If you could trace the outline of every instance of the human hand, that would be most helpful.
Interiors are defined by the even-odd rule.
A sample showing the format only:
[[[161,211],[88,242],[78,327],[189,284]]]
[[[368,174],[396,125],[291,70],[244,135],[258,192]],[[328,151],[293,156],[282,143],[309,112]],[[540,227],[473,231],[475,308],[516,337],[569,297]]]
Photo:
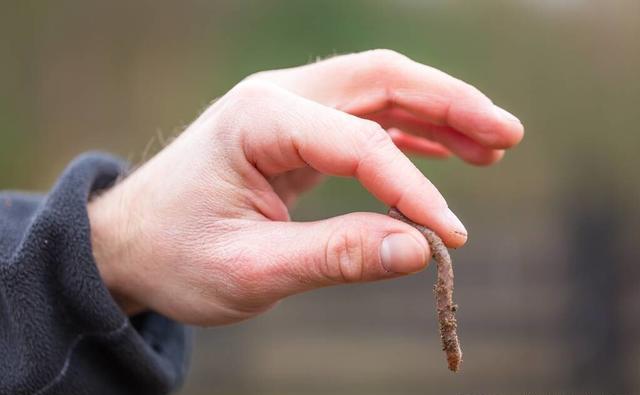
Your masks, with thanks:
[[[213,104],[171,144],[120,183],[88,203],[94,253],[103,280],[123,309],[130,315],[148,308],[187,324],[214,325],[235,322],[263,312],[288,295],[328,285],[393,278],[423,269],[431,253],[421,234],[409,225],[377,213],[353,213],[320,221],[301,223],[289,221],[288,207],[303,192],[317,183],[322,175],[356,177],[368,191],[389,206],[395,206],[414,221],[434,229],[450,248],[463,245],[467,237],[465,228],[447,206],[445,199],[399,149],[441,158],[452,153],[473,164],[488,165],[500,159],[504,150],[520,142],[524,129],[516,118],[499,108],[475,88],[434,69],[385,49],[337,57],[303,67],[258,73],[246,79]]]

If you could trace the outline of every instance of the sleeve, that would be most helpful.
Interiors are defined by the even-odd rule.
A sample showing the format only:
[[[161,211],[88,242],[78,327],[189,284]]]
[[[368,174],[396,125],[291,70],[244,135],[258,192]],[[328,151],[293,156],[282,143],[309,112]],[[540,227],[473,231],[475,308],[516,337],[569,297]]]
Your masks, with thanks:
[[[86,206],[90,193],[110,187],[127,169],[123,162],[106,154],[90,153],[81,156],[71,163],[49,193],[43,196],[0,191],[0,394],[166,394],[178,388],[185,375],[190,354],[191,330],[152,311],[129,319],[119,308],[101,280],[92,253],[89,221]]]

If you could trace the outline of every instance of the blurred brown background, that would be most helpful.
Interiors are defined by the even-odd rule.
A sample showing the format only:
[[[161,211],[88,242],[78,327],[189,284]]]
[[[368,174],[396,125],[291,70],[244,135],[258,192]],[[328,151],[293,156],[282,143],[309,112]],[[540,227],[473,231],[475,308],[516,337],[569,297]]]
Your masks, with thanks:
[[[439,345],[431,292],[434,270],[392,282],[327,289],[291,298],[270,313],[246,323],[198,331],[191,373],[181,394],[447,394],[582,391],[605,393],[640,393],[640,255],[638,248],[640,185],[638,173],[640,141],[640,1],[418,1],[96,1],[62,0],[58,1],[0,1],[0,189],[47,189],[69,160],[86,149],[110,150],[136,163],[160,148],[159,141],[180,131],[210,102],[251,72],[306,63],[317,57],[381,47],[394,49],[472,83],[522,119],[528,132],[524,142],[497,166],[485,169],[472,168],[455,159],[442,162],[415,160],[447,198],[471,232],[468,246],[455,253],[460,332],[466,358],[461,374],[448,373]],[[354,210],[384,210],[355,181],[333,178],[301,202],[293,215],[297,220],[316,219]]]

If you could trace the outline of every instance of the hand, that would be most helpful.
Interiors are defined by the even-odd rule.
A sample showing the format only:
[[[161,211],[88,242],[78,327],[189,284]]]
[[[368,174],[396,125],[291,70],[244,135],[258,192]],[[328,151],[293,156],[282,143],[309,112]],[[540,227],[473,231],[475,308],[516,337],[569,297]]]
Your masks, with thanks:
[[[524,129],[517,119],[498,107],[476,89],[441,72],[385,49],[338,57],[299,68],[258,73],[246,79],[207,109],[181,136],[127,178],[89,203],[94,252],[100,273],[115,298],[129,315],[149,308],[181,322],[203,325],[215,325],[238,321],[263,312],[288,295],[328,285],[393,278],[424,268],[430,255],[426,240],[412,227],[381,214],[355,213],[316,222],[298,223],[289,221],[288,208],[299,194],[316,184],[322,175],[356,177],[368,191],[389,206],[395,206],[414,221],[434,229],[451,248],[461,246],[467,239],[466,231],[438,191],[398,148],[440,158],[454,153],[470,163],[485,165],[497,161],[506,149],[520,142]]]

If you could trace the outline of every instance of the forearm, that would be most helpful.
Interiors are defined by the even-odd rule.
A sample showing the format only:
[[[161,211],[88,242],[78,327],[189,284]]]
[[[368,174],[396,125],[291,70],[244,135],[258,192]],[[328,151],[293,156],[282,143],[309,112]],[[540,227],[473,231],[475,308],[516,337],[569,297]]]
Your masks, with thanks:
[[[136,244],[134,236],[135,231],[130,228],[134,221],[129,221],[127,217],[131,215],[137,215],[131,210],[127,210],[127,205],[118,190],[109,190],[94,196],[88,204],[87,208],[91,229],[91,240],[94,258],[101,277],[110,293],[123,311],[129,316],[137,314],[146,310],[145,306],[133,298],[130,294],[130,284],[136,281],[127,276],[126,269],[131,266],[132,251],[141,247]]]

